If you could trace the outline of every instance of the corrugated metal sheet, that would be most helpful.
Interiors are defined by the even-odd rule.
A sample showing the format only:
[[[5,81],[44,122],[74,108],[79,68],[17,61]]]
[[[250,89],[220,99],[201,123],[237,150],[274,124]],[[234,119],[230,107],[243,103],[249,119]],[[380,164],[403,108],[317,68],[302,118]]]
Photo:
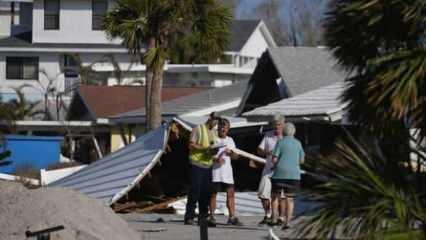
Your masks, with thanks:
[[[236,216],[260,216],[264,215],[264,211],[262,206],[261,201],[258,197],[256,192],[235,192],[235,206]],[[295,202],[295,207],[294,212],[295,216],[300,215],[318,206],[318,203],[310,201],[305,197],[303,193],[299,193],[296,197]],[[228,211],[226,205],[226,193],[222,192],[217,194],[216,205],[216,209],[215,214],[221,214],[228,215]],[[184,199],[179,200],[168,205],[168,206],[174,208],[177,214],[183,215],[185,212],[187,198],[182,198]],[[198,212],[198,209],[195,210]]]
[[[263,215],[264,212],[262,207],[261,202],[257,196],[257,193],[253,192],[235,192],[235,204],[236,208],[235,208],[237,216],[258,216]],[[226,205],[226,193],[221,192],[217,194],[216,203],[216,209],[215,214],[221,214],[228,215],[228,211]],[[187,197],[179,200],[168,205],[168,206],[174,208],[177,214],[184,215],[187,201]],[[195,211],[198,212],[198,207]]]
[[[339,82],[334,84],[290,98],[285,99],[262,107],[257,108],[251,111],[244,113],[243,116],[272,116],[276,114],[281,114],[287,117],[293,117],[298,116],[303,117],[315,115],[321,115],[327,117],[331,117],[335,116],[338,118],[332,120],[340,120],[342,116],[342,112],[347,104],[343,103],[339,99],[345,88],[345,83]]]
[[[55,182],[49,185],[49,187],[65,187],[73,189],[94,198],[99,199],[110,205],[115,202],[132,189],[149,171],[158,161],[164,149],[167,138],[167,127],[161,127],[142,136],[134,142],[119,150],[97,161],[83,169],[73,174]]]
[[[236,198],[235,199],[235,209],[238,216],[254,216],[263,215],[264,213],[261,202],[255,192],[239,192],[235,194]],[[228,212],[226,206],[226,193],[218,193],[216,201],[217,203],[216,204],[218,209],[222,209],[227,216]]]

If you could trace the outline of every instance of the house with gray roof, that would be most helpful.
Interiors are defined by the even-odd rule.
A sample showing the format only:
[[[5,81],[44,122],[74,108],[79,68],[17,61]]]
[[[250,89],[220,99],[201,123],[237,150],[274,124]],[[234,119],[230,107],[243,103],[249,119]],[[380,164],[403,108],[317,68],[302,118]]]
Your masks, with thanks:
[[[164,120],[170,120],[175,117],[180,116],[190,116],[199,117],[208,115],[212,112],[216,112],[220,114],[230,116],[234,115],[236,108],[240,105],[241,97],[246,89],[247,81],[241,81],[241,82],[231,85],[219,88],[214,88],[186,96],[173,99],[162,103],[162,115]],[[134,110],[116,115],[111,118],[114,122],[127,124],[144,123],[146,115],[144,107]]]
[[[263,53],[253,74],[250,79],[246,90],[243,96],[237,112],[238,115],[256,108],[287,98],[293,97],[338,82],[342,82],[346,77],[346,73],[338,68],[334,59],[330,53],[325,48],[319,47],[278,47],[269,49]]]
[[[344,91],[346,86],[344,82],[336,82],[336,83],[311,91],[275,102],[269,104],[244,113],[242,115],[252,120],[264,120],[278,114],[285,116],[287,121],[296,122],[310,122],[315,121],[319,122],[340,123],[345,120],[345,110],[348,104],[344,102],[340,98]]]
[[[25,94],[33,99],[40,98],[41,93],[48,87],[59,93],[70,93],[64,95],[70,97],[80,79],[79,64],[89,68],[96,73],[90,77],[96,81],[110,85],[139,85],[144,82],[146,68],[131,56],[122,44],[120,39],[109,39],[103,29],[102,19],[108,10],[112,8],[114,0],[1,0],[0,8],[0,92],[3,96],[14,94],[12,88],[28,85],[32,88],[25,88]],[[183,86],[202,86],[219,87],[248,79],[252,73],[257,61],[264,49],[277,46],[262,20],[236,20],[232,23],[230,44],[224,54],[230,62],[226,64],[169,64],[165,65],[164,85]],[[113,73],[118,70],[122,72],[120,77]]]

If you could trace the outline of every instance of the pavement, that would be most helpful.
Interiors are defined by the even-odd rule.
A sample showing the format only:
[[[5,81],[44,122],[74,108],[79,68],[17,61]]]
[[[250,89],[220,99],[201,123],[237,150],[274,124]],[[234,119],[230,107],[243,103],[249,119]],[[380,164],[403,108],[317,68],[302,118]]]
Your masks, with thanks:
[[[200,239],[200,230],[198,225],[183,225],[183,216],[172,214],[142,214],[130,213],[132,214],[119,215],[130,224],[130,226],[140,233],[143,240],[189,240]],[[271,239],[269,231],[270,227],[266,226],[259,226],[258,222],[262,220],[262,216],[239,217],[240,221],[245,225],[241,226],[235,226],[227,225],[227,216],[220,215],[215,217],[218,223],[216,228],[208,228],[208,240],[219,240],[258,239],[262,240]],[[280,227],[276,227],[272,229],[274,233],[281,238],[287,238],[291,234],[291,230],[281,231]]]

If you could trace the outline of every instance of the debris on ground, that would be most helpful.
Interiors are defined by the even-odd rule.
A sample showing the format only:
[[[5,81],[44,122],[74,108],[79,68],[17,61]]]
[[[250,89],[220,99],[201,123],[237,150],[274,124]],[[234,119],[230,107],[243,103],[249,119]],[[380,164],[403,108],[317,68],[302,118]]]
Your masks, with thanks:
[[[123,219],[118,216],[108,207],[104,205],[101,201],[93,199],[72,190],[60,188],[41,188],[32,190],[26,189],[21,183],[0,181],[0,239],[16,240],[26,239],[25,234],[27,231],[34,232],[62,225],[65,229],[57,231],[51,233],[51,239],[58,240],[115,240],[119,239],[128,240],[141,240],[141,236],[126,223]]]
[[[177,201],[182,198],[180,197],[175,197],[171,198],[166,198],[159,202],[154,204],[152,204],[143,208],[137,209],[133,212],[142,213],[154,212],[157,213],[175,213],[175,210],[169,205],[172,203]]]
[[[154,228],[150,229],[143,229],[142,232],[162,232],[168,230],[165,228]]]

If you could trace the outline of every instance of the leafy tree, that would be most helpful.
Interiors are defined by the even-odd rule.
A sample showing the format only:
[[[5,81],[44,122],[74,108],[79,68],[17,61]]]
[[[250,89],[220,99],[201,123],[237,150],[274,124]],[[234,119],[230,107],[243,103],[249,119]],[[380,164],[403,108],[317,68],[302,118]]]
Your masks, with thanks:
[[[367,147],[352,139],[347,143],[338,143],[335,155],[319,162],[317,171],[323,174],[327,179],[313,189],[313,197],[322,203],[312,217],[299,226],[300,235],[316,234],[319,238],[329,236],[340,230],[351,237],[357,239],[426,239],[426,199],[425,146],[420,143],[425,138],[426,114],[426,57],[425,44],[426,2],[421,0],[335,0],[330,3],[330,10],[327,15],[325,37],[327,44],[342,68],[348,71],[347,88],[341,99],[348,102],[349,118],[361,128],[370,130],[379,140],[404,136],[408,129],[418,129],[416,147],[408,151],[418,154],[419,160],[414,163],[408,154],[400,156],[392,154],[394,147],[387,147],[380,144],[371,144]],[[398,145],[405,145],[409,138],[402,137]]]
[[[9,119],[13,121],[18,120],[25,120],[30,119],[37,116],[44,115],[46,111],[37,109],[37,105],[39,104],[39,101],[28,101],[23,92],[22,89],[28,87],[28,85],[24,85],[18,88],[14,88],[17,98],[10,101],[6,103],[4,107],[6,108],[9,115]]]
[[[8,105],[5,104],[2,100],[1,94],[0,96],[0,167],[3,166],[7,165],[11,163],[11,161],[5,161],[5,159],[11,155],[11,152],[7,150],[6,151],[2,148],[4,144],[3,139],[5,133],[9,133],[14,127],[13,115]]]
[[[324,17],[324,10],[328,0],[264,0],[260,1],[257,1],[253,11],[241,12],[238,18],[251,18],[254,16],[264,20],[278,45],[283,46],[315,46],[323,44],[323,29],[321,25],[322,18]],[[238,5],[246,4],[250,1],[244,0],[239,0]]]
[[[159,127],[161,120],[161,93],[164,65],[173,50],[173,42],[183,36],[192,36],[194,40],[191,44],[199,60],[211,60],[221,56],[228,42],[229,31],[232,15],[228,9],[219,4],[214,0],[117,0],[112,10],[107,13],[105,20],[106,30],[110,37],[118,37],[122,39],[125,46],[129,49],[130,53],[138,56],[141,62],[146,65],[146,88],[145,101],[147,117],[147,130]]]

